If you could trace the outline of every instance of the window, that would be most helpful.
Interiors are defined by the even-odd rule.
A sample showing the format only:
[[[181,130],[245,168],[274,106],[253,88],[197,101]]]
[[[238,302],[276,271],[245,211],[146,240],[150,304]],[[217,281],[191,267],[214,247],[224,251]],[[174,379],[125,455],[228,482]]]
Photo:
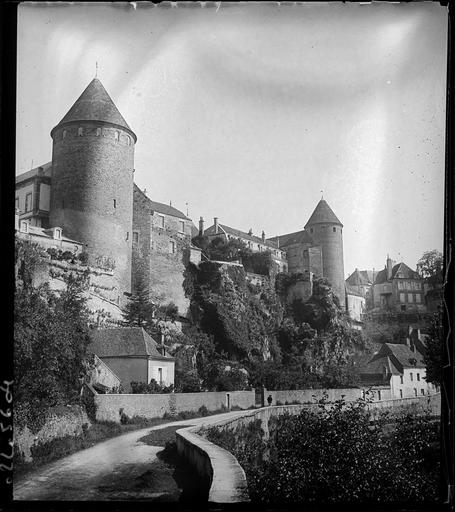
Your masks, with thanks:
[[[100,136],[101,134],[101,128],[98,127],[96,130],[96,136]]]
[[[410,372],[410,380],[413,381],[413,374],[414,373]]]
[[[403,398],[403,393],[401,389],[399,390],[400,398]]]
[[[136,243],[137,245],[139,238],[139,233],[137,231],[133,231],[133,243]]]
[[[406,310],[406,306],[405,305],[401,305],[401,311],[405,311]]]
[[[421,395],[423,395],[424,397],[425,393],[425,391],[422,387],[421,391]]]
[[[127,144],[128,146],[131,145],[131,139],[129,135],[127,135],[126,138]]]
[[[418,393],[417,388],[414,388],[414,392],[416,397],[418,396]]]
[[[418,372],[416,375],[417,381],[420,381],[420,375]]]
[[[313,228],[310,228],[310,233],[313,233]]]
[[[25,212],[28,212],[32,210],[32,193],[28,193],[26,196],[25,201]]]
[[[126,235],[126,241],[130,240],[129,239],[129,232],[127,232]]]
[[[401,374],[400,379],[400,384],[403,384],[403,377]]]
[[[170,254],[174,254],[175,252],[175,243],[174,241],[170,241],[169,244],[169,252]]]
[[[382,391],[378,390],[378,400],[381,400],[381,392]]]
[[[159,227],[164,228],[165,226],[165,217],[163,215],[159,215],[158,224]]]
[[[408,301],[409,303],[413,303],[414,302],[413,298],[414,300],[414,295],[412,293],[408,293]]]
[[[67,131],[67,130],[63,130],[62,135],[63,140],[65,137],[66,139]]]
[[[28,233],[28,222],[26,221],[21,221],[20,226],[20,232],[24,233]]]
[[[422,294],[418,293],[415,295],[416,303],[421,303],[421,295]]]
[[[116,199],[113,199],[113,204],[114,210],[116,208],[117,204],[116,203]]]
[[[405,301],[405,293],[400,293],[399,296],[400,302],[404,303]]]
[[[82,136],[83,134],[83,127],[79,127],[78,130],[78,136]]]
[[[333,232],[336,232],[336,227],[333,227]],[[380,392],[379,393],[380,395]]]
[[[159,383],[161,386],[163,382],[162,373],[162,368],[158,368],[159,382]]]
[[[416,282],[415,284],[415,288],[416,290],[420,290],[421,288],[421,284],[420,282]]]
[[[185,227],[185,222],[183,221],[179,221],[179,228],[180,232],[184,233]]]
[[[54,239],[60,240],[61,238],[61,229],[55,228],[54,231]]]
[[[115,140],[119,140],[119,133],[120,132],[116,131],[114,133],[114,138]]]
[[[398,288],[399,290],[403,290],[404,288],[404,283],[402,281],[398,281]]]
[[[19,209],[19,199],[17,196],[15,199],[15,208],[18,209]]]

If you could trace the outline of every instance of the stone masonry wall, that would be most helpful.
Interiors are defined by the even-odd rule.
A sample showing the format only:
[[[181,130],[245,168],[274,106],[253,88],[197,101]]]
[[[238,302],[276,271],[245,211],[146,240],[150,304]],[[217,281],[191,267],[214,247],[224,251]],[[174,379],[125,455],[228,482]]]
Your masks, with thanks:
[[[82,434],[84,429],[89,427],[91,424],[84,409],[78,406],[63,406],[52,409],[44,425],[38,432],[34,433],[27,427],[14,429],[14,439],[15,451],[23,456],[25,462],[31,462],[33,459],[32,455],[33,447],[49,442],[58,438],[69,436],[77,436]]]
[[[218,410],[227,406],[227,395],[229,395],[230,407],[237,406],[246,409],[255,405],[255,391],[233,391],[231,392],[176,393],[168,394],[99,394],[94,397],[97,410],[95,418],[99,421],[120,421],[120,409],[129,417],[138,416],[149,418],[162,417],[165,413],[174,414],[185,411],[197,411],[203,405],[210,411]]]

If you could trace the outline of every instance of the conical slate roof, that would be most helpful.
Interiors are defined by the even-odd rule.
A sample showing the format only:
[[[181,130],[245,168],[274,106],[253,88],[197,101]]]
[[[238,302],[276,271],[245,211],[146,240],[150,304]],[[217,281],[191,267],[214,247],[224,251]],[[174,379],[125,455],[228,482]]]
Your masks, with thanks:
[[[89,84],[64,117],[52,131],[54,131],[57,126],[71,122],[86,121],[100,121],[119,126],[127,130],[133,135],[136,141],[136,136],[118,110],[111,98],[98,78],[94,78]]]
[[[337,225],[343,226],[330,207],[327,202],[323,199],[321,199],[309,219],[305,226],[305,228],[310,225],[322,223],[339,224]]]

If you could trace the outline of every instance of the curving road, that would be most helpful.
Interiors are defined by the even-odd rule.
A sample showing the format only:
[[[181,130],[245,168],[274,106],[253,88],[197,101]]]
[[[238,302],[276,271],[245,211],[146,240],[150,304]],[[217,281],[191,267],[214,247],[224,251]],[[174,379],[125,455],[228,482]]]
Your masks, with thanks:
[[[91,500],[95,501],[114,500],[179,501],[181,490],[172,476],[172,470],[156,456],[163,446],[150,446],[139,440],[151,431],[174,426],[207,425],[226,418],[234,417],[244,414],[243,410],[206,417],[173,422],[146,428],[118,436],[44,466],[13,481],[13,500],[45,500],[52,501]]]

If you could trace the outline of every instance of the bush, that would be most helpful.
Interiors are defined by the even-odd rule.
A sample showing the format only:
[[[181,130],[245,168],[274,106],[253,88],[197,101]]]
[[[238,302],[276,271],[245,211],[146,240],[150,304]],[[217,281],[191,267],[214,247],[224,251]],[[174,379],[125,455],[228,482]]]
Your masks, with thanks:
[[[198,410],[200,416],[204,417],[208,415],[210,413],[205,405],[202,405]]]
[[[165,394],[172,393],[175,387],[171,384],[170,386],[164,386],[159,384],[153,379],[151,379],[150,383],[131,381],[131,392],[134,394],[161,394],[159,393]]]

